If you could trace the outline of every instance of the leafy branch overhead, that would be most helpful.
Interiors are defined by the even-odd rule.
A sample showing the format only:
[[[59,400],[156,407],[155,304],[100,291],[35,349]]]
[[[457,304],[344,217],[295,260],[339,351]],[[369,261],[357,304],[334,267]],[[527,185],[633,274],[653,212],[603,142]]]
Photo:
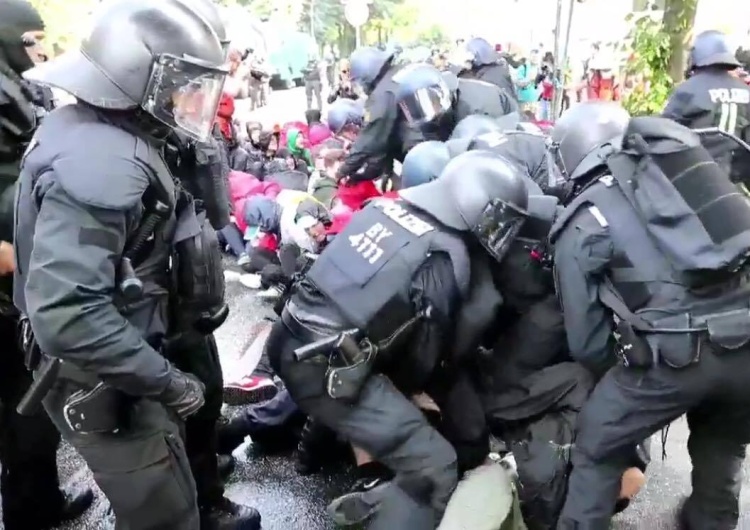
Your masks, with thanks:
[[[663,109],[674,85],[683,79],[686,55],[692,35],[697,4],[697,0],[664,0],[658,4],[644,2],[642,15],[629,15],[627,20],[635,23],[629,37],[631,53],[626,66],[626,73],[636,77],[637,82],[635,88],[624,100],[625,107],[634,115],[640,115],[660,113]],[[662,5],[664,10],[662,17],[661,12]]]

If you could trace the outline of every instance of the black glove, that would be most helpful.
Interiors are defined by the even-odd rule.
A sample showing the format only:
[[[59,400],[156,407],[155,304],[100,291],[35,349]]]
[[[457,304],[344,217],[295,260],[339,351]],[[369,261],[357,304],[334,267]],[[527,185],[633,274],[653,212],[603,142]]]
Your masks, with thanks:
[[[171,409],[183,420],[197,412],[205,403],[204,395],[205,387],[199,380],[192,375],[173,368],[171,374],[171,378],[167,386],[158,398],[165,406]]]

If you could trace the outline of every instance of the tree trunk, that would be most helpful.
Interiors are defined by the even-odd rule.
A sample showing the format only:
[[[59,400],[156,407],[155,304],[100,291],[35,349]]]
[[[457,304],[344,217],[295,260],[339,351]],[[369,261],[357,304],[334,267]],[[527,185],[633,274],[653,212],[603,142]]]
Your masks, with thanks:
[[[666,0],[663,22],[664,26],[664,31],[670,35],[671,53],[669,60],[669,76],[677,83],[683,80],[686,67],[686,53],[689,49],[697,8],[698,0]]]

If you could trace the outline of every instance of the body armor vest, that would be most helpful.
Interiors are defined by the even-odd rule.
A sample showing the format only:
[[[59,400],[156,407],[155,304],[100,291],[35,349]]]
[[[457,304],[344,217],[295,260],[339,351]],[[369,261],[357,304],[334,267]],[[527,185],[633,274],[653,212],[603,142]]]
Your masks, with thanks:
[[[371,340],[378,342],[388,338],[403,324],[427,307],[415,307],[411,288],[414,275],[433,252],[446,252],[450,257],[461,295],[466,296],[469,287],[470,271],[469,257],[463,240],[457,235],[448,232],[442,227],[422,218],[417,212],[402,201],[376,200],[354,216],[343,232],[339,234],[320,256],[308,273],[307,279],[332,302],[351,325],[366,332]]]
[[[128,228],[128,240],[134,236],[141,218],[146,215],[149,202],[155,198],[171,206],[171,212],[164,222],[159,224],[153,235],[139,252],[135,264],[134,272],[143,285],[143,298],[135,302],[130,302],[115,289],[112,300],[122,314],[142,331],[154,348],[159,346],[159,339],[168,333],[167,313],[170,283],[170,258],[173,250],[176,221],[174,208],[176,192],[171,174],[158,149],[136,136],[120,129],[115,144],[108,147],[132,159],[136,165],[147,170],[151,183],[143,194],[141,206],[130,221]],[[89,122],[102,126],[100,122],[91,110],[75,106],[69,106],[57,110],[46,119],[44,126],[39,128],[25,157],[16,206],[17,215],[14,227],[17,263],[16,278],[28,273],[22,267],[30,261],[39,206],[45,191],[39,188],[41,176],[55,173],[51,171],[54,162],[66,154],[60,151],[60,138],[65,136],[71,128]],[[23,281],[17,281],[14,287],[14,301],[22,312],[26,312],[26,306]],[[127,195],[133,191],[133,186],[123,183],[123,190],[113,189],[110,193]],[[98,178],[101,176],[81,174],[80,178]],[[116,198],[109,203],[115,209]],[[30,159],[33,150],[33,162],[26,162]],[[79,139],[83,142],[97,139]]]
[[[735,278],[713,286],[697,289],[685,284],[665,255],[654,243],[643,221],[609,174],[588,188],[565,208],[553,227],[549,238],[553,243],[575,215],[583,208],[590,208],[597,218],[606,215],[606,219],[598,219],[601,225],[607,227],[615,249],[606,278],[599,284],[599,300],[614,313],[616,321],[625,321],[634,329],[645,334],[655,358],[667,359],[667,363],[679,367],[693,362],[697,357],[689,355],[696,347],[691,338],[694,333],[707,331],[716,344],[726,348],[734,348],[744,345],[750,338],[750,285],[745,274],[738,274]],[[675,234],[675,237],[690,237],[690,234]]]
[[[456,103],[456,123],[468,116],[474,114],[487,116],[493,118],[498,118],[507,114],[506,110],[503,106],[501,89],[494,85],[484,81],[472,79],[458,79],[458,99]]]

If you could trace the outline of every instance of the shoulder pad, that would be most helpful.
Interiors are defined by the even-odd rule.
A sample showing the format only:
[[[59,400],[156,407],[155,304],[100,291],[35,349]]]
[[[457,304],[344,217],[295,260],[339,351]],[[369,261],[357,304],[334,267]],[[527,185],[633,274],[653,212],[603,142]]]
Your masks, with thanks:
[[[137,138],[126,131],[105,123],[80,122],[71,124],[70,130],[54,131],[57,120],[48,119],[41,126],[38,134],[39,146],[28,154],[27,164],[51,167],[56,181],[73,199],[87,205],[110,210],[128,210],[137,204],[150,184],[150,176],[146,167],[136,156]],[[50,126],[52,132],[65,135],[74,141],[60,142],[59,148],[55,139],[44,134],[46,126]]]

